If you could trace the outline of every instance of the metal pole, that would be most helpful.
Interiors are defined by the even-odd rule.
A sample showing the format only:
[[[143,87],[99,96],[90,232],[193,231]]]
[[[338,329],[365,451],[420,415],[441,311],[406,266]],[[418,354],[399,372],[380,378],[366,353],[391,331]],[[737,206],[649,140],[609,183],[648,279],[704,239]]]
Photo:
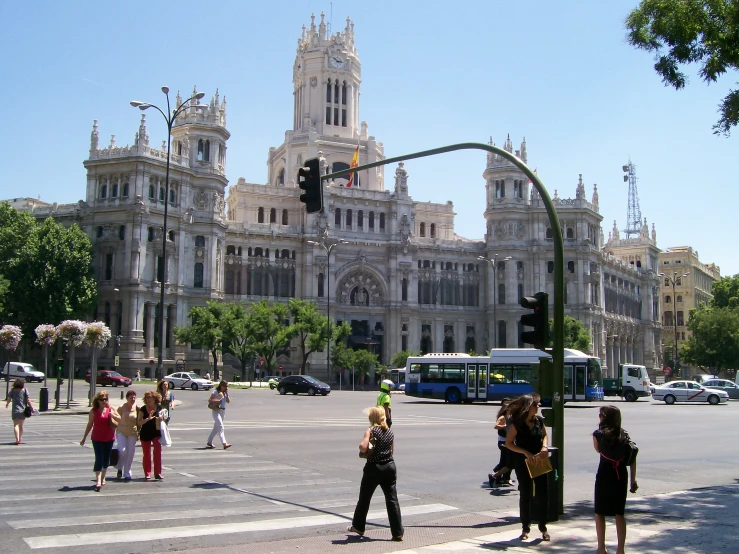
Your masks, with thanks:
[[[327,313],[327,378],[330,382],[331,373],[330,372],[330,351],[331,329],[330,306],[330,257],[332,246],[326,247],[324,243],[324,248],[327,253],[327,285],[326,289]]]
[[[159,340],[158,351],[157,380],[162,379],[164,375],[163,358],[163,353],[165,340],[164,333],[164,313],[166,270],[167,266],[166,255],[168,209],[170,184],[169,180],[170,172],[170,157],[171,142],[172,118],[166,118],[168,134],[165,185],[162,243],[162,260],[160,290],[159,317]],[[170,113],[170,105],[168,93],[166,93],[168,113]]]
[[[674,272],[672,278],[673,298],[672,298],[674,310],[673,309],[674,315],[673,321],[675,341],[674,348],[674,359],[675,371],[680,373],[677,375],[681,378],[683,378],[681,369],[679,365],[678,342],[677,317],[676,292],[676,280],[677,272]]]
[[[497,272],[495,266],[495,261],[497,258],[497,253],[493,259],[488,261],[491,266],[493,273],[493,303],[494,327],[493,331],[494,337],[494,348],[497,348],[498,329],[497,314],[497,301],[496,296],[497,290]]]

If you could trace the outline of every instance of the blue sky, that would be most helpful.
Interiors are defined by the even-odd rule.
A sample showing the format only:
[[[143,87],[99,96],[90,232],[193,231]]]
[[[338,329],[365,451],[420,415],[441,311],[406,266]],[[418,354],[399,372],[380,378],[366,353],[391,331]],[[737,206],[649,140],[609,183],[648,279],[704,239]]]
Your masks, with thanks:
[[[624,18],[638,1],[583,2],[570,0],[517,2],[493,0],[452,3],[397,1],[311,3],[303,1],[245,2],[70,2],[5,2],[0,5],[0,56],[6,101],[4,163],[0,178],[0,198],[28,196],[51,202],[73,202],[84,197],[85,173],[82,164],[88,153],[92,120],[99,119],[101,146],[115,133],[118,146],[132,143],[141,113],[128,105],[131,99],[162,103],[161,85],[188,93],[195,84],[210,98],[217,88],[228,100],[229,151],[227,176],[233,184],[241,176],[250,182],[265,183],[268,148],[279,145],[292,124],[292,67],[302,24],[309,25],[311,12],[332,14],[333,30],[342,30],[349,15],[355,23],[356,45],[363,65],[360,114],[389,157],[457,142],[493,140],[501,146],[509,132],[516,148],[526,136],[530,166],[535,167],[551,194],[572,198],[581,173],[589,195],[597,182],[606,237],[616,219],[621,230],[626,227],[627,191],[620,167],[630,159],[636,164],[642,215],[655,224],[660,248],[688,245],[698,250],[702,261],[720,264],[722,275],[739,273],[739,263],[730,242],[739,195],[736,184],[739,130],[729,139],[711,134],[718,104],[737,79],[734,73],[709,87],[694,75],[683,92],[664,87],[654,71],[652,55],[634,50],[625,41]],[[464,152],[406,163],[411,195],[418,201],[455,202],[457,233],[475,239],[484,235],[484,153]],[[167,132],[163,120],[147,117],[152,144],[159,144]]]

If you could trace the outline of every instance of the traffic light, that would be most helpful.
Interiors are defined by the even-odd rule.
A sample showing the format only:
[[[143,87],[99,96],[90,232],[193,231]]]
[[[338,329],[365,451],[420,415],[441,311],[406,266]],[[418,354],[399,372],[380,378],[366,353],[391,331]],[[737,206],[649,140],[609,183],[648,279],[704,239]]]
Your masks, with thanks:
[[[520,305],[524,308],[533,310],[533,313],[523,315],[520,319],[520,323],[522,327],[526,326],[533,327],[534,331],[521,331],[520,336],[521,342],[534,345],[537,348],[543,350],[548,346],[549,338],[548,299],[548,294],[544,292],[538,292],[533,296],[521,298]]]
[[[318,158],[313,158],[305,161],[305,167],[301,167],[298,172],[298,186],[306,192],[300,195],[299,200],[306,205],[306,209],[307,213],[314,213],[319,212],[323,209],[322,192],[322,185],[320,176],[319,163]]]
[[[541,397],[543,405],[551,405],[551,399],[553,395],[553,388],[554,384],[553,373],[553,365],[550,358],[541,358],[539,362],[533,363],[531,365],[532,374],[531,379],[531,384],[534,392]]]
[[[63,376],[64,363],[64,359],[62,358],[57,358],[56,361],[55,367],[58,379],[59,378]]]

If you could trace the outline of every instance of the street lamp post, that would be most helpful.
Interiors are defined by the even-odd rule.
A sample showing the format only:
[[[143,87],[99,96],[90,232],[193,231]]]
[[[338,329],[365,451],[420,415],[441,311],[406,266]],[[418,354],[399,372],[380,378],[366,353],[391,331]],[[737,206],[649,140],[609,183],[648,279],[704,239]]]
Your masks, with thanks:
[[[496,267],[498,258],[500,254],[497,253],[490,258],[483,256],[478,256],[478,260],[486,261],[490,266],[493,273],[493,308],[494,324],[493,328],[494,348],[497,348],[498,329],[497,314],[497,302],[496,298],[497,290],[497,271]],[[511,256],[507,256],[500,261],[504,262],[512,259]]]
[[[666,278],[671,285],[673,293],[672,298],[673,307],[674,307],[673,311],[674,341],[675,339],[674,348],[674,353],[673,360],[675,372],[679,372],[679,376],[682,377],[682,371],[679,365],[678,340],[676,295],[676,284],[683,278],[689,276],[689,271],[679,276],[677,272],[673,272],[672,277],[661,272],[658,276]]]
[[[319,246],[325,250],[327,254],[327,272],[326,287],[325,294],[327,302],[327,378],[330,379],[330,347],[331,333],[330,328],[331,324],[330,313],[330,256],[333,249],[340,244],[348,244],[348,241],[340,239],[338,241],[328,245],[325,241],[319,242],[308,240],[307,243],[315,246]]]
[[[136,107],[143,111],[149,108],[153,108],[160,112],[164,118],[167,125],[167,150],[164,206],[162,240],[162,253],[159,313],[159,330],[158,361],[156,378],[160,379],[164,376],[163,357],[163,349],[165,341],[164,332],[164,311],[166,268],[166,251],[168,211],[170,184],[169,180],[170,170],[171,134],[176,118],[187,108],[192,100],[201,100],[206,93],[200,92],[189,98],[174,110],[171,109],[168,86],[164,86],[160,88],[167,98],[167,114],[157,106],[149,103],[137,101],[130,101],[131,106]],[[196,108],[207,107],[199,105],[195,105]]]

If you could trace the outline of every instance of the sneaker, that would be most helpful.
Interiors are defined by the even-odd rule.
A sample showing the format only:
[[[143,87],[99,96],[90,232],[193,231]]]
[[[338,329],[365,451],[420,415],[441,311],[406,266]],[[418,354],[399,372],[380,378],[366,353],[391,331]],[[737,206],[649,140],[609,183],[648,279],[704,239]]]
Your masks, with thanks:
[[[163,480],[163,476],[160,474],[156,474],[155,477],[156,480]]]
[[[488,483],[490,488],[494,488],[496,484],[496,480],[493,474],[488,474]]]

